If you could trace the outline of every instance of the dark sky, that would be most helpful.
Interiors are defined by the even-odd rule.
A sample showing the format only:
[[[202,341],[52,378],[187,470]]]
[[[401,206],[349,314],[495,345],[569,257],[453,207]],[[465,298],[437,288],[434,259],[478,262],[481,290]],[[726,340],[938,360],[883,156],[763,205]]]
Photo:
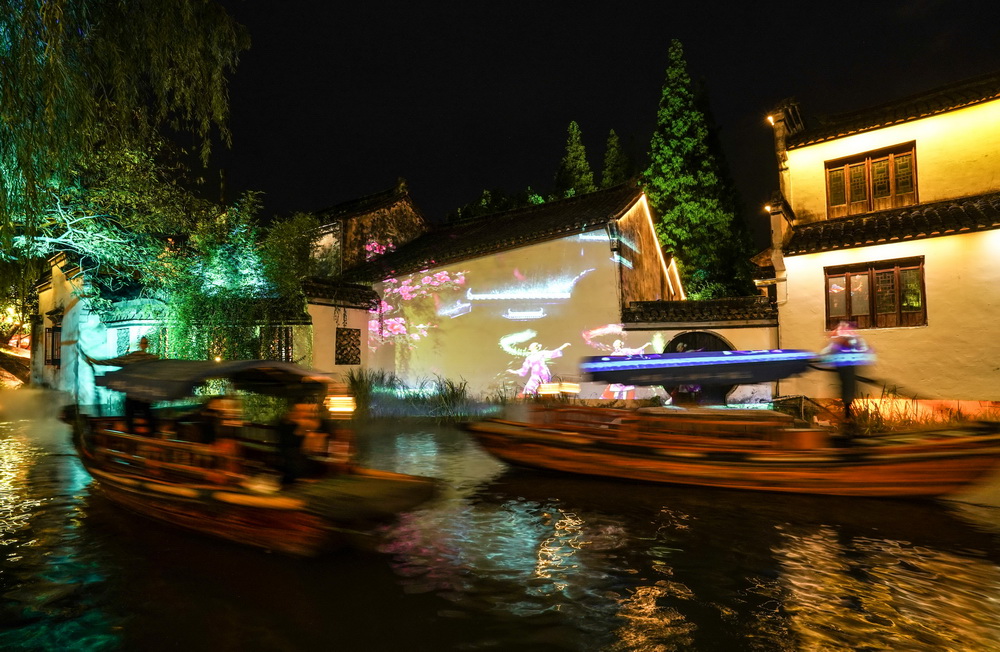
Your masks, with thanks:
[[[250,30],[253,45],[244,55],[231,85],[233,148],[217,155],[214,163],[226,169],[228,198],[248,189],[265,192],[265,217],[319,209],[388,188],[400,177],[407,179],[414,201],[432,221],[477,198],[484,187],[516,193],[529,186],[547,193],[564,150],[568,122],[578,121],[593,169],[599,173],[608,132],[613,128],[644,162],[664,78],[670,38],[681,39],[692,76],[705,84],[731,175],[753,220],[764,221],[760,208],[777,184],[771,133],[764,116],[783,98],[796,97],[805,114],[824,114],[860,108],[1000,69],[1000,27],[991,2],[928,0],[904,2],[656,2],[588,3],[536,0],[525,2],[339,2],[335,0],[223,0],[232,14]]]

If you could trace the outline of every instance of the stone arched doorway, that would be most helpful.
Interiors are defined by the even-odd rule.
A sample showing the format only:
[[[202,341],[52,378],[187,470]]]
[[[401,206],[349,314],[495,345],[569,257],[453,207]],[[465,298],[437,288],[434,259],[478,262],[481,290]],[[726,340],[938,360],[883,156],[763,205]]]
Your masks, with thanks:
[[[681,385],[679,386],[664,386],[664,390],[669,394],[675,404],[710,404],[714,405],[725,404],[727,395],[737,386],[733,385]],[[688,331],[679,334],[672,338],[664,348],[663,353],[672,353],[702,351],[730,351],[735,349],[727,340],[716,334],[709,331]]]

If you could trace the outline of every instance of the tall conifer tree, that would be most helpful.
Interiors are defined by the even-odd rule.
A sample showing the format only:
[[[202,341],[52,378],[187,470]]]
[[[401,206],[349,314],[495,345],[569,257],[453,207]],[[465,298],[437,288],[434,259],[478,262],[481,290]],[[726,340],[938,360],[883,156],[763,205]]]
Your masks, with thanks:
[[[601,182],[601,188],[608,188],[625,182],[631,175],[631,165],[628,157],[623,150],[617,133],[612,129],[609,134],[605,150]]]
[[[568,128],[568,135],[565,154],[560,163],[555,179],[555,194],[557,198],[566,197],[592,192],[596,189],[593,172],[587,160],[585,148],[583,144],[580,127],[575,121],[570,121]]]
[[[709,141],[710,133],[706,117],[699,109],[680,41],[672,40],[669,50],[669,62],[649,151],[650,164],[641,177],[644,189],[658,219],[656,226],[661,243],[677,256],[686,288],[693,298],[710,298],[751,294],[750,255],[746,228],[736,211],[735,195],[722,180],[716,158],[712,153]]]

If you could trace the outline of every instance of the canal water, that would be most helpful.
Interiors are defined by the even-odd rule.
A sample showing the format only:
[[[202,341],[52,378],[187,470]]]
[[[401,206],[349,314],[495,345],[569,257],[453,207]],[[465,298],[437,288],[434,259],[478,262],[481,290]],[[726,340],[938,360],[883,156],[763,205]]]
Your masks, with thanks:
[[[572,477],[509,468],[489,456],[459,429],[419,425],[373,426],[358,432],[360,454],[369,466],[441,478],[448,489],[435,502],[403,516],[361,547],[310,560],[291,558],[173,529],[125,512],[97,496],[70,447],[67,428],[53,418],[54,404],[40,394],[0,394],[0,647],[5,650],[422,651],[917,650],[1000,651],[1000,510],[971,502],[923,502],[790,496],[670,487]]]

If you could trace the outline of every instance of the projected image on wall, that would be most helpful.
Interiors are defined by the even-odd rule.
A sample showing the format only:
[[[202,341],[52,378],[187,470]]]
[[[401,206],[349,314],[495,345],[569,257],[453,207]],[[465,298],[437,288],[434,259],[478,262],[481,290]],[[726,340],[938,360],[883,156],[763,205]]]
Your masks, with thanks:
[[[383,297],[380,309],[371,315],[369,345],[375,366],[395,373],[412,385],[439,377],[468,382],[469,390],[476,393],[504,393],[510,396],[535,394],[544,383],[580,381],[578,360],[595,352],[582,333],[619,321],[618,273],[607,233],[602,231],[547,242],[383,281],[376,288]]]
[[[588,382],[580,374],[580,360],[595,355],[640,355],[684,348],[698,349],[709,345],[686,335],[675,342],[677,332],[626,331],[620,322],[620,285],[623,267],[606,231],[567,237],[392,278],[375,287],[383,297],[379,310],[371,314],[369,333],[370,363],[376,368],[392,372],[414,387],[441,379],[465,383],[472,395],[516,397],[533,395],[551,388],[578,387],[579,398],[626,400],[668,396],[669,388]],[[626,248],[634,261],[640,252],[634,244]]]

